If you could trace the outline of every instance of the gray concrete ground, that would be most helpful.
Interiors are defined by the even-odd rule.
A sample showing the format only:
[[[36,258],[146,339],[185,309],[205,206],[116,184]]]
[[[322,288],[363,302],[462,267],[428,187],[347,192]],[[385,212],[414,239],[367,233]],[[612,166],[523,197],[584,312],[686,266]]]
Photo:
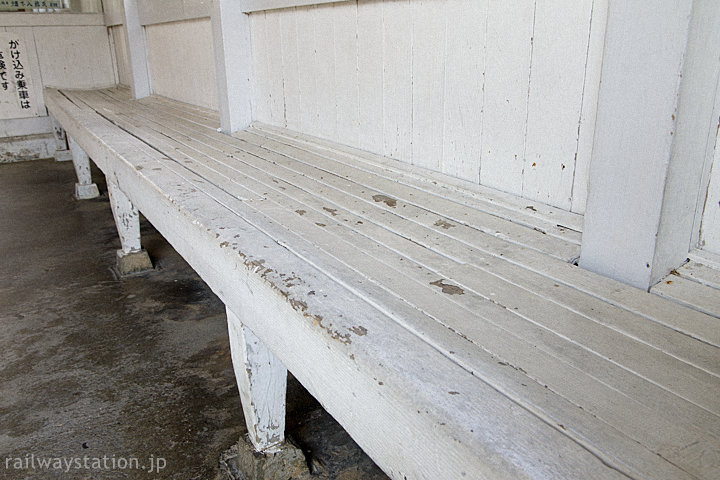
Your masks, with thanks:
[[[72,164],[48,161],[0,164],[0,479],[41,478],[120,479],[131,478],[228,479],[218,462],[223,453],[228,469],[234,470],[231,448],[245,429],[231,364],[223,306],[205,284],[149,224],[143,223],[143,242],[157,268],[137,277],[118,279],[111,270],[119,244],[106,194],[95,200],[77,201],[71,197],[75,180]],[[293,378],[289,379],[288,431],[305,453],[314,478],[369,479],[387,478]],[[94,171],[97,184],[105,191],[102,175]],[[39,466],[51,459],[50,468]]]

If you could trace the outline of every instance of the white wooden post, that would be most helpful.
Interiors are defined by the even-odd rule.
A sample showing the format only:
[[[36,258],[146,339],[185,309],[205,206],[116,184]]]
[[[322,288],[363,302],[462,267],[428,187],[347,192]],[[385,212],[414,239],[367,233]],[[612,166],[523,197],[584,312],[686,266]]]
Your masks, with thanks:
[[[49,115],[56,144],[56,150],[54,154],[55,160],[59,162],[68,161],[72,160],[72,156],[70,151],[68,148],[68,144],[65,131],[51,113]]]
[[[705,161],[705,148],[711,124],[712,103],[706,96],[715,90],[717,74],[698,83],[704,55],[716,69],[717,55],[705,53],[709,36],[718,23],[711,23],[712,28],[701,27],[707,12],[693,16],[694,7],[714,10],[715,19],[719,18],[719,3],[702,0],[659,0],[652,2],[610,2],[595,137],[580,266],[646,290],[684,261],[691,246],[695,213]],[[712,84],[709,91],[703,83]]]
[[[73,138],[68,136],[68,140],[72,157],[72,159],[78,181],[75,185],[75,197],[78,199],[89,199],[98,197],[99,193],[97,185],[92,182],[90,163],[90,158],[82,148],[77,144]]]
[[[236,132],[249,126],[252,121],[252,55],[250,33],[250,22],[249,15],[242,12],[241,7],[243,3],[236,0],[214,0],[211,14],[216,70],[216,77],[222,130],[227,133]]]
[[[258,452],[269,453],[279,451],[284,441],[285,419],[285,407],[287,380],[287,370],[275,356],[231,310],[227,309],[227,316],[232,359],[250,440]]]
[[[138,7],[138,0],[124,0],[124,22],[127,33],[126,37],[127,41],[127,49],[129,53],[130,67],[132,77],[131,86],[132,94],[135,99],[146,97],[151,94],[151,83],[149,71],[148,60],[146,36],[145,28],[140,22]]]
[[[112,180],[107,180],[109,199],[121,243],[121,249],[117,251],[117,267],[121,275],[127,275],[147,270],[152,268],[152,264],[146,251],[142,249],[140,231],[139,212],[129,199]]]

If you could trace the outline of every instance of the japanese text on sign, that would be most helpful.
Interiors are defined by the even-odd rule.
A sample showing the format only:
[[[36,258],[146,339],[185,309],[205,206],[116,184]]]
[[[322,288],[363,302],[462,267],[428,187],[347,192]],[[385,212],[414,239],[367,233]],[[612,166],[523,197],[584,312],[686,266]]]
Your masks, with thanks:
[[[62,0],[0,0],[0,11],[14,11],[38,8],[55,9],[63,9],[63,4]]]
[[[0,32],[0,118],[22,118],[41,115],[42,107],[42,99],[37,97],[33,84],[30,71],[33,57],[30,56],[34,51],[31,44],[26,44],[25,40],[21,35],[8,32]]]

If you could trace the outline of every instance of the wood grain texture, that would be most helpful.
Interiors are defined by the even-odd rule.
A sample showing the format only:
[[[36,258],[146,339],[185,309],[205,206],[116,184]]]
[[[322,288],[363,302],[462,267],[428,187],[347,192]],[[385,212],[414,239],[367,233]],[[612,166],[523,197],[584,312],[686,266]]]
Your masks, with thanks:
[[[487,21],[488,1],[477,1],[469,4],[463,0],[452,0],[446,4],[445,92],[444,90],[443,157],[440,163],[441,172],[479,184],[482,152],[482,137],[484,110],[484,76],[487,34]]]
[[[554,241],[528,226],[518,238],[512,232],[520,226],[507,219],[483,231],[493,220],[461,201],[460,191],[444,198],[406,173],[402,180],[378,160],[363,161],[360,152],[328,143],[316,143],[290,132],[259,126],[229,137],[218,133],[216,114],[155,96],[130,104],[122,90],[66,94],[77,104],[91,108],[171,160],[162,162],[162,170],[192,184],[193,196],[201,192],[212,200],[195,217],[219,202],[227,211],[219,225],[227,229],[230,211],[301,257],[296,272],[305,261],[331,277],[334,285],[349,289],[351,296],[370,303],[387,318],[381,338],[386,339],[388,327],[399,326],[501,394],[511,404],[518,405],[597,458],[632,478],[715,478],[718,455],[716,432],[720,426],[720,409],[714,392],[720,387],[720,363],[715,318],[581,270],[538,250],[541,241],[562,248],[559,236]],[[387,459],[375,439],[360,442],[394,477],[399,459]],[[365,341],[379,341],[365,320],[360,330],[349,324],[352,349]],[[293,297],[306,303],[303,314],[315,314],[323,308],[337,308],[309,296]],[[255,274],[278,268],[276,252],[251,265]],[[322,399],[327,387],[316,389],[318,379],[306,376],[305,363],[298,374]],[[571,463],[563,453],[562,468],[594,468],[573,454]],[[229,232],[223,232],[214,242],[230,239],[225,248],[246,246]],[[696,334],[710,341],[699,342],[679,324],[689,318]],[[344,418],[350,432],[362,440],[367,438],[351,419]],[[578,473],[551,470],[553,478],[574,477]],[[438,459],[414,458],[423,469]],[[345,321],[324,311],[323,321]],[[252,330],[266,333],[273,326],[263,324]],[[597,470],[592,477],[604,478],[612,472]],[[534,471],[529,478],[547,476],[549,471]],[[263,337],[272,346],[283,339]],[[287,352],[280,350],[287,361],[296,361]],[[454,456],[459,450],[455,447],[443,452]],[[513,475],[512,468],[495,476]],[[475,466],[474,476],[487,467]],[[365,354],[353,349],[357,360]]]
[[[49,27],[60,26],[105,26],[104,14],[67,14],[57,15],[51,14],[47,15],[41,14],[29,15],[26,13],[20,13],[4,12],[0,18],[0,27],[26,27],[45,26]]]
[[[287,386],[287,370],[277,358],[242,321],[240,317],[228,309],[227,314],[228,328],[233,365],[250,439],[257,452],[271,453],[280,447],[285,438],[285,402]]]
[[[358,101],[359,119],[358,146],[368,151],[378,153],[383,151],[384,139],[383,120],[384,116],[383,93],[383,31],[384,27],[382,11],[382,2],[366,2],[358,4],[357,15],[358,57],[358,86],[359,96]]]
[[[103,12],[105,20],[105,24],[109,27],[118,26],[123,24],[125,15],[123,4],[123,0],[103,0]]]
[[[527,128],[527,110],[535,8],[535,2],[513,0],[506,2],[490,2],[488,11],[485,80],[485,92],[480,183],[492,187],[518,195],[522,194],[523,177],[525,169],[525,139]]]
[[[651,292],[720,319],[720,268],[708,262],[704,264],[694,260],[690,260],[652,287]]]
[[[716,255],[720,255],[720,126],[716,131],[717,133],[715,141],[711,171],[706,201],[704,206],[701,230],[700,243],[701,247]]]
[[[185,102],[203,106],[214,110],[218,110],[218,99],[211,26],[209,18],[175,23],[153,25],[146,27],[149,66],[152,88],[154,93]]]
[[[608,0],[593,0],[592,6],[583,92],[582,110],[579,124],[577,154],[572,192],[572,212],[584,213],[586,209],[590,162],[592,154],[598,100],[600,85],[602,60],[604,49],[608,7]]]
[[[211,11],[211,0],[140,0],[138,3],[140,24],[144,26],[158,24],[191,20],[210,17]]]
[[[259,92],[278,75],[293,83],[296,76],[308,78],[304,85],[305,96],[313,99],[307,107],[295,95],[285,98],[287,111],[308,110],[308,119],[295,127],[299,131],[373,152],[579,213],[584,211],[602,53],[607,0],[587,0],[535,7],[535,2],[495,2],[468,0],[394,0],[382,2],[354,1],[277,10],[277,14],[291,25],[291,30],[274,31],[274,37],[294,37],[300,49],[311,49],[281,69],[256,72],[256,84]],[[272,49],[254,43],[254,56],[272,56]],[[260,115],[256,120],[282,127],[289,126]],[[334,13],[334,21],[321,19],[325,11]],[[558,23],[571,25],[556,36]],[[294,33],[292,22],[306,23]],[[300,18],[312,16],[312,27]],[[258,19],[266,18],[267,13],[258,12]]]
[[[413,43],[411,18],[413,14],[410,0],[394,0],[382,3],[383,29],[383,139],[383,155],[408,163],[412,163],[413,103]]]
[[[115,51],[114,57],[116,61],[119,84],[128,87],[132,84],[132,74],[130,64],[130,58],[128,50],[127,34],[124,25],[118,25],[109,27],[109,33],[112,37],[112,41]]]
[[[551,2],[538,2],[535,13],[532,49],[532,59],[527,112],[527,132],[522,190],[522,196],[570,210],[572,206],[572,195],[583,95],[583,91],[587,58],[588,39],[593,0],[566,0]],[[563,29],[557,26],[558,19],[562,19]]]
[[[268,196],[282,195],[280,187],[258,193],[244,164],[245,159],[266,162],[257,156],[238,154],[239,163],[221,152],[225,145],[256,149],[262,146],[218,134],[217,123],[203,124],[181,118],[171,124],[160,121],[158,108],[143,108],[137,117],[131,112],[143,103],[125,104],[131,111],[116,109],[118,122],[141,133],[148,145],[85,107],[79,94],[67,92],[72,102],[50,91],[51,111],[101,167],[212,287],[232,311],[250,310],[244,321],[348,430],[393,478],[481,477],[496,478],[576,478],[585,474],[597,478],[624,478],[618,470],[654,471],[676,478],[690,478],[646,448],[636,446],[638,462],[628,467],[597,448],[600,438],[615,439],[620,446],[633,444],[611,428],[585,428],[584,420],[601,427],[590,414],[575,422],[583,432],[603,432],[594,441],[566,427],[541,407],[564,406],[556,413],[580,411],[522,372],[499,364],[497,359],[462,339],[375,285],[327,251],[338,239],[324,230],[328,226],[342,225],[339,219],[331,223],[332,212],[313,210],[313,218],[305,218]],[[399,320],[416,320],[452,341],[485,365],[484,378],[506,378],[505,389],[494,383],[492,387],[429,344]],[[202,130],[208,144],[185,135],[166,137],[155,128]],[[342,310],[324,296],[350,301],[352,308]],[[357,267],[372,267],[370,255],[358,256]],[[431,284],[422,291],[435,288],[437,299],[453,300]],[[328,219],[324,228],[314,221],[318,214]],[[321,239],[322,255],[311,239]],[[166,154],[169,147],[179,147],[169,158]],[[279,221],[293,219],[290,229]],[[155,112],[155,120],[146,119],[147,112]],[[114,110],[103,110],[103,115],[115,116]],[[293,272],[293,280],[282,278]],[[533,391],[529,398],[523,388]]]
[[[412,163],[436,171],[440,171],[443,158],[443,149],[445,85],[446,19],[446,9],[444,3],[433,0],[414,1],[411,12],[412,40],[412,88]]]
[[[37,53],[44,86],[75,88],[95,88],[111,86],[115,81],[114,68],[111,61],[110,46],[106,28],[102,26],[64,26],[60,27],[33,27],[33,35],[38,48]],[[62,38],[63,42],[58,42],[57,38]]]

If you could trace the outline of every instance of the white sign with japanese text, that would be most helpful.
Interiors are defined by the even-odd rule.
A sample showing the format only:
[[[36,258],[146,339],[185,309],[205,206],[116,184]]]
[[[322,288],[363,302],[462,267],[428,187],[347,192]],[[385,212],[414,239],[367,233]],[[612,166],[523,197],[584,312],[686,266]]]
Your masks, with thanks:
[[[37,8],[44,8],[61,9],[63,8],[63,4],[62,0],[0,0],[0,11],[8,11],[27,10]]]
[[[40,100],[36,93],[30,73],[30,65],[29,46],[21,35],[9,32],[0,32],[0,119],[24,118],[28,117],[39,116],[41,111]]]

